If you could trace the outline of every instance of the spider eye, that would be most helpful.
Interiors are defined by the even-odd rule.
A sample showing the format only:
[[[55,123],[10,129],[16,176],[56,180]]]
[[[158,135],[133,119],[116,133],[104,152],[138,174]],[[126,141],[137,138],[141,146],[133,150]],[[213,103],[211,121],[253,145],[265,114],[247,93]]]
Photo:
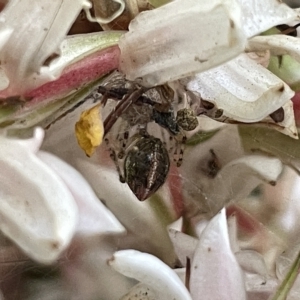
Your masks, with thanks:
[[[136,143],[135,147],[128,152],[124,164],[124,170],[125,180],[130,188],[139,200],[143,201],[150,197],[153,194],[162,186],[166,179],[170,165],[169,156],[167,151],[160,139],[149,136],[147,137],[143,137]]]

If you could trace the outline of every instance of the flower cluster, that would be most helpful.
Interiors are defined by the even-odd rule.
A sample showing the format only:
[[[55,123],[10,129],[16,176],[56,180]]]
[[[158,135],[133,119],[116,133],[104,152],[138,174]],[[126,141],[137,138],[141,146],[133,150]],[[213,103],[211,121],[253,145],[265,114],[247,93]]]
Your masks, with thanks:
[[[297,31],[300,12],[277,0],[216,0],[136,1],[68,0],[54,1],[10,0],[1,2],[0,23],[0,165],[0,214],[1,290],[3,299],[175,299],[179,300],[216,299],[298,299],[300,294],[299,263],[299,168],[300,154],[298,145],[299,87],[300,40]],[[183,163],[179,169],[172,163],[165,184],[145,202],[140,202],[127,185],[121,182],[114,165],[112,147],[102,142],[106,125],[101,123],[110,112],[109,104],[101,110],[109,97],[97,88],[111,79],[104,76],[117,69],[138,87],[149,88],[167,86],[177,99],[172,110],[188,100],[198,113],[199,126],[185,137]],[[99,22],[102,31],[75,35],[67,35],[80,12],[84,11],[88,22]],[[85,136],[83,147],[90,158],[78,146],[74,128],[82,115],[84,124],[76,135]],[[120,143],[121,131],[111,137]],[[126,96],[117,97],[113,101],[125,102]],[[103,99],[101,105],[94,102]],[[156,107],[161,103],[150,104]]]

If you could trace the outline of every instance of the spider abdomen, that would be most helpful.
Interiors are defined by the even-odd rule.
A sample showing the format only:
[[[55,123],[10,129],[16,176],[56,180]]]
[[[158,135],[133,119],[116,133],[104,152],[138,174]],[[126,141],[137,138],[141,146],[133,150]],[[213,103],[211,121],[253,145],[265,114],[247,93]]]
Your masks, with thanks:
[[[124,164],[124,174],[126,182],[138,199],[142,201],[147,199],[161,187],[165,181],[170,167],[169,155],[161,140],[152,136],[142,136],[136,143],[127,153]]]

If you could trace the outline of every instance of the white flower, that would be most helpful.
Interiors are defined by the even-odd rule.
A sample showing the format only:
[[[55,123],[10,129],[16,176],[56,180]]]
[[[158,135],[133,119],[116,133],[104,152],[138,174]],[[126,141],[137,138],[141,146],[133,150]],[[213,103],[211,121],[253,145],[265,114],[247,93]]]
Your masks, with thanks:
[[[141,282],[155,291],[156,299],[192,300],[192,299],[187,290],[175,272],[157,258],[152,255],[134,250],[124,250],[115,253],[113,257],[109,262],[112,267],[123,275],[133,278]]]
[[[1,175],[0,186],[0,230],[31,258],[39,263],[53,263],[64,255],[58,264],[62,273],[63,287],[71,298],[93,299],[100,296],[105,299],[129,299],[137,294],[146,299],[235,299],[240,300],[262,291],[261,282],[265,279],[268,295],[277,287],[294,255],[279,256],[284,247],[281,238],[251,215],[253,206],[262,213],[265,202],[244,205],[250,192],[260,184],[279,182],[283,165],[277,158],[245,154],[237,127],[224,127],[207,142],[186,150],[181,171],[172,169],[170,177],[160,192],[147,202],[139,202],[125,183],[121,183],[105,148],[101,146],[90,160],[78,148],[74,133],[74,125],[79,114],[79,108],[53,124],[46,132],[46,139],[40,151],[44,131],[36,129],[34,138],[28,140],[12,139],[1,135],[0,152]],[[188,89],[201,95],[202,99],[213,103],[225,118],[247,123],[262,121],[270,122],[268,115],[282,107],[285,119],[274,124],[292,136],[297,134],[290,99],[294,93],[284,82],[248,57],[243,51],[269,50],[276,55],[288,53],[298,59],[299,53],[292,39],[254,37],[259,33],[281,23],[293,21],[298,13],[278,1],[218,0],[207,1],[177,0],[157,9],[140,14],[133,22],[120,43],[121,53],[121,68],[129,79],[140,79],[146,87],[197,74],[182,80]],[[100,81],[94,83],[79,91],[75,89],[118,67],[119,51],[117,45],[107,61],[110,67],[102,68],[105,55],[98,55],[98,50],[116,44],[121,33],[90,34],[83,37],[65,37],[70,26],[80,10],[91,8],[88,1],[29,1],[11,0],[0,14],[0,57],[2,64],[1,96],[25,95],[30,90],[34,102],[64,97],[48,110],[43,106],[29,112],[27,106],[5,121],[12,124],[11,128],[29,128],[49,117],[49,125],[77,102],[71,101],[84,98]],[[297,211],[293,205],[287,205],[287,209],[273,224],[284,224],[284,236],[296,236]],[[235,211],[238,220],[254,224],[251,238],[247,238],[248,231],[239,241],[236,237],[236,231],[240,230],[232,220],[226,221],[224,209],[215,215],[223,206],[228,206],[228,212]],[[167,226],[180,216],[185,220],[180,225],[192,230],[198,238],[172,232],[170,239]],[[89,77],[90,72],[82,74],[86,62],[90,62],[96,75]],[[44,62],[53,54],[61,55],[48,65]],[[123,10],[124,2],[117,0],[120,5],[113,17]],[[67,72],[79,74],[83,78],[65,76]],[[176,262],[185,268],[173,270]],[[276,261],[277,275],[272,272]],[[78,169],[89,182],[84,179],[74,168]],[[118,250],[110,261],[111,268],[106,262]],[[186,256],[191,260],[191,265],[187,264]],[[201,120],[201,127],[207,122]],[[283,48],[280,43],[287,41]]]
[[[37,128],[33,138],[28,140],[10,139],[2,135],[0,149],[1,176],[0,185],[1,200],[0,209],[0,230],[13,241],[29,256],[35,260],[45,263],[50,263],[57,259],[61,253],[69,244],[75,232],[91,235],[106,233],[119,233],[124,232],[124,228],[100,202],[82,176],[74,169],[59,159],[48,153],[38,151],[44,136],[43,129]]]
[[[7,89],[7,93],[17,94],[29,88],[27,86],[33,87],[41,84],[54,77],[46,71],[41,71],[40,68],[49,56],[59,52],[59,46],[70,27],[70,25],[75,19],[80,11],[88,2],[83,0],[69,1],[62,1],[58,0],[52,1],[24,1],[14,0],[8,2],[1,14],[0,23],[0,36],[10,29],[11,33],[0,53],[2,63],[1,67],[9,81]]]
[[[287,84],[241,52],[245,51],[247,40],[249,39],[248,51],[261,51],[272,48],[271,51],[278,52],[278,46],[283,51],[299,56],[299,47],[293,45],[292,37],[290,44],[282,46],[285,37],[252,37],[276,25],[292,21],[297,18],[297,13],[284,4],[274,0],[261,1],[257,0],[247,1],[209,1],[197,2],[187,0],[183,1],[174,1],[158,9],[140,14],[130,25],[129,30],[120,40],[121,58],[120,67],[129,80],[138,80],[147,86],[154,86],[185,77],[184,83],[188,89],[199,94],[203,100],[212,102],[218,112],[222,112],[222,118],[216,117],[209,111],[211,117],[222,120],[250,123],[258,122],[273,123],[275,128],[294,138],[298,136],[294,118],[291,99],[294,93]],[[283,118],[275,122],[267,116],[279,109],[283,110]],[[197,73],[194,77],[186,77]]]
[[[190,270],[185,271],[191,273],[186,275],[188,287],[190,291],[190,295],[174,271],[154,257],[148,254],[139,252],[132,250],[124,250],[115,253],[113,257],[109,262],[112,267],[123,275],[134,278],[144,284],[143,288],[146,293],[148,288],[154,294],[153,299],[199,300],[203,298],[215,300],[222,299],[239,300],[246,299],[246,293],[242,273],[239,265],[230,247],[225,214],[225,210],[223,210],[213,218],[206,227],[202,234],[196,247],[194,255],[190,257],[191,261]],[[136,286],[129,294],[131,295],[136,294]],[[123,299],[130,299],[129,295]]]
[[[251,59],[245,54],[241,54],[236,58],[219,67],[197,74],[194,76],[183,80],[189,90],[199,93],[203,99],[212,103],[223,113],[223,118],[228,118],[246,123],[253,123],[263,120],[275,111],[283,107],[284,113],[283,119],[276,123],[284,128],[284,132],[294,138],[298,137],[294,117],[291,99],[294,95],[294,93],[289,86],[280,79],[265,68]],[[271,119],[266,122],[271,122]]]
[[[237,203],[247,197],[252,190],[258,185],[264,182],[275,185],[282,171],[283,166],[279,159],[272,157],[266,157],[262,155],[245,155],[244,149],[239,136],[237,128],[230,126],[224,126],[206,143],[201,143],[185,151],[184,162],[181,168],[183,189],[183,194],[185,198],[186,210],[192,215],[196,214],[196,211],[200,212],[200,217],[204,213],[213,216],[223,207],[231,203]],[[212,120],[202,120],[203,127],[212,124]]]
[[[0,93],[2,97],[21,95],[42,85],[47,82],[58,79],[64,69],[71,64],[98,50],[104,42],[109,47],[109,41],[102,36],[101,41],[93,34],[84,41],[85,37],[66,37],[69,30],[81,10],[85,10],[90,15],[89,11],[92,7],[92,2],[87,0],[55,0],[51,1],[43,0],[21,0],[9,0],[0,14],[0,58],[1,62],[0,75]],[[120,7],[116,13],[110,17],[112,19],[119,15],[124,9],[124,4],[122,0],[118,0]],[[98,17],[97,19],[102,22],[108,21]],[[56,59],[52,58],[58,56]]]
[[[244,51],[246,39],[258,34],[274,26],[291,21],[298,15],[284,4],[274,0],[261,1],[257,0],[248,1],[244,0],[229,0],[197,1],[186,0],[182,1],[174,1],[155,10],[142,13],[136,17],[130,25],[129,32],[124,35],[120,42],[121,56],[120,68],[130,80],[140,79],[147,87],[161,84],[191,75],[217,66],[235,57]]]

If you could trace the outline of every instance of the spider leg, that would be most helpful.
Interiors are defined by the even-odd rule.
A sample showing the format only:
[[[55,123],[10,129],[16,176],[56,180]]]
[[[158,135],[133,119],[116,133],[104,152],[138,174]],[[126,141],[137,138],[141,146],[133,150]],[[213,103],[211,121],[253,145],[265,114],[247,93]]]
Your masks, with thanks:
[[[126,112],[129,107],[139,99],[139,98],[146,90],[145,88],[141,88],[139,89],[134,91],[125,96],[117,105],[113,111],[107,117],[104,122],[104,135],[106,135],[121,115],[125,112]]]
[[[180,149],[179,156],[177,163],[177,167],[180,167],[182,165],[184,152],[186,140],[187,140],[186,136],[184,135],[182,138],[180,145]]]
[[[187,139],[185,134],[183,133],[181,133],[181,139],[174,139],[176,140],[176,144],[174,152],[174,156],[173,160],[176,164],[177,167],[180,167],[182,165],[183,161],[183,157],[184,153],[185,145]]]

